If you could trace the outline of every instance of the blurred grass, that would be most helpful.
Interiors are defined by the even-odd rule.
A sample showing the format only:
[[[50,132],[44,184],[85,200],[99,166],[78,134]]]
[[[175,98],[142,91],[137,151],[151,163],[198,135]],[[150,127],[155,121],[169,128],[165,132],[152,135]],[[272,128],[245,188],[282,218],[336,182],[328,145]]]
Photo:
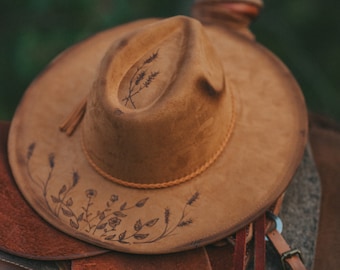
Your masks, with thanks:
[[[340,20],[338,15],[340,8],[340,1],[332,0],[318,0],[314,1],[304,0],[273,1],[265,1],[265,7],[257,21],[252,26],[253,31],[256,35],[258,41],[274,52],[290,69],[299,83],[303,91],[308,106],[311,111],[321,113],[340,122],[340,78],[339,74],[340,68]]]
[[[0,12],[1,28],[0,42],[1,46],[0,55],[0,119],[11,119],[23,93],[29,84],[56,54],[73,44],[101,30],[134,20],[149,17],[167,17],[179,14],[190,15],[190,7],[193,1],[168,0],[166,1],[152,0],[33,0],[9,0],[3,1]],[[303,0],[277,1],[265,1],[265,7],[257,21],[253,24],[252,29],[256,35],[258,40],[280,57],[292,71],[302,87],[308,105],[311,110],[325,114],[340,121],[340,91],[339,87],[340,55],[339,49],[340,37],[340,22],[337,14],[340,9],[340,1],[332,0],[317,1]]]

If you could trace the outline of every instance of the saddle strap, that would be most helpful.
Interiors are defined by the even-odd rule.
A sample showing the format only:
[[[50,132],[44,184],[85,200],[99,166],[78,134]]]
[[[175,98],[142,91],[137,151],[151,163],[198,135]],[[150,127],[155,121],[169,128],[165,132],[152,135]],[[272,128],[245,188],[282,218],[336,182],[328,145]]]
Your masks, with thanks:
[[[266,232],[266,216],[267,215],[263,214],[255,221],[254,227],[255,225],[255,242],[254,263],[254,269],[257,270],[261,270],[265,269],[266,255],[265,230]]]
[[[245,228],[240,230],[236,235],[236,239],[234,251],[233,261],[234,269],[237,270],[244,270],[246,267],[246,254],[247,244],[246,246],[247,227]]]
[[[301,252],[297,249],[291,249],[281,234],[280,234],[276,229],[266,234],[268,235],[267,236],[270,240],[276,250],[280,255],[281,257],[281,261],[283,268],[283,269],[287,269],[285,264],[288,264],[292,270],[306,270],[306,269],[302,261]]]
[[[293,249],[289,246],[284,238],[279,231],[275,229],[269,229],[266,233],[266,235],[272,244],[275,249],[281,257],[281,263],[284,270],[287,270],[286,264],[288,264],[292,270],[306,270],[302,259],[301,252],[297,249]],[[285,193],[283,193],[269,211],[277,217],[281,209]],[[271,222],[273,221],[268,221]]]
[[[265,256],[266,250],[265,241],[266,219],[266,215],[262,214],[254,223],[255,231],[255,239],[253,257],[254,255],[254,270],[265,270]],[[247,250],[247,234],[248,226],[243,229],[237,232],[234,250],[233,259],[233,270],[245,270],[250,256],[251,250]]]

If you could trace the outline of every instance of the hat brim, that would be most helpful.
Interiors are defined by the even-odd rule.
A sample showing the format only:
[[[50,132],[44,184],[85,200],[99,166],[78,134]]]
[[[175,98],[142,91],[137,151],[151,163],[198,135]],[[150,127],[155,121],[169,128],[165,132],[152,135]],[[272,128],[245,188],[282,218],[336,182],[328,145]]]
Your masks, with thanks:
[[[205,29],[223,64],[226,80],[236,99],[236,120],[233,132],[225,149],[216,161],[202,173],[189,181],[173,187],[152,190],[127,188],[111,182],[97,174],[89,164],[82,151],[80,135],[82,130],[77,129],[71,138],[58,131],[59,124],[87,94],[93,83],[100,61],[111,44],[121,38],[128,32],[155,20],[144,20],[102,32],[86,40],[63,53],[32,83],[26,92],[12,122],[9,140],[9,159],[14,176],[23,195],[35,210],[52,225],[70,235],[99,246],[123,252],[150,254],[182,251],[211,243],[233,233],[250,222],[267,209],[282,194],[292,178],[302,156],[307,134],[307,119],[305,105],[299,87],[285,66],[262,46],[236,33],[209,26]]]
[[[46,222],[29,206],[20,193],[16,185],[10,170],[7,154],[7,137],[10,123],[0,121],[0,202],[0,217],[1,221],[0,228],[0,250],[10,254],[30,259],[43,260],[66,260],[75,259],[107,253],[109,251],[75,239],[57,230]]]

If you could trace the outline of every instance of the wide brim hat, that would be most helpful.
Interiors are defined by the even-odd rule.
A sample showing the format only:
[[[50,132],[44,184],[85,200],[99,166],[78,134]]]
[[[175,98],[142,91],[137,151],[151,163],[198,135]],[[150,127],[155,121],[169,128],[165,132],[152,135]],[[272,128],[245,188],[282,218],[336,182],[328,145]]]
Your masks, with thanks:
[[[181,16],[163,20],[142,20],[102,32],[76,45],[59,55],[29,87],[16,111],[10,130],[8,148],[10,165],[18,187],[31,206],[48,222],[65,233],[98,246],[124,252],[150,254],[182,251],[211,243],[232,234],[266,211],[285,190],[301,160],[306,140],[307,120],[304,101],[298,86],[288,70],[279,60],[259,44],[237,33],[211,25],[202,25],[196,20]],[[83,117],[72,114],[79,107],[87,109]],[[72,121],[72,130],[65,133],[65,118]]]

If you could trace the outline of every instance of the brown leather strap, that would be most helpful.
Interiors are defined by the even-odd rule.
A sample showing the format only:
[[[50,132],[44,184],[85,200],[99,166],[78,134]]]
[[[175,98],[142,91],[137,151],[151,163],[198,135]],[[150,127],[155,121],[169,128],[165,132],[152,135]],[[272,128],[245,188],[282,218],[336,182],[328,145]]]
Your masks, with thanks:
[[[267,215],[263,214],[255,221],[255,247],[254,258],[255,270],[263,270],[265,269],[265,265],[266,255],[265,257],[266,251],[265,237],[266,223],[266,216]]]
[[[275,248],[280,255],[281,259],[284,269],[286,269],[285,267],[286,263],[294,270],[306,270],[305,266],[303,265],[301,255],[299,251],[297,250],[292,250],[280,233],[276,230],[276,229],[266,234]]]
[[[302,259],[300,251],[296,249],[292,250],[283,237],[280,233],[280,232],[275,229],[271,230],[270,229],[268,233],[267,231],[267,236],[270,240],[274,247],[281,257],[281,262],[284,270],[285,268],[286,270],[286,263],[290,266],[292,270],[304,270],[306,269],[302,261]],[[282,194],[275,203],[272,207],[271,212],[272,214],[277,215],[279,214],[281,207],[283,202],[284,194]],[[270,219],[268,223],[272,222]]]
[[[235,245],[233,262],[234,268],[236,270],[241,270],[245,269],[246,265],[246,243],[247,229],[245,228],[237,232],[236,237],[236,241]]]

